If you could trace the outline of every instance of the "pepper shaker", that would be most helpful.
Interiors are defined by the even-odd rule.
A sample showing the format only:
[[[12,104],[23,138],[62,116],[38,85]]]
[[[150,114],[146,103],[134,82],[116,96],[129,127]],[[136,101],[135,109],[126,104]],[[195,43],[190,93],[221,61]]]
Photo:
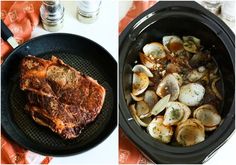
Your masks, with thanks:
[[[48,31],[53,32],[60,30],[63,26],[64,16],[64,7],[61,5],[60,0],[49,0],[47,1],[43,1],[41,6],[40,9],[40,14],[43,26],[44,29]]]

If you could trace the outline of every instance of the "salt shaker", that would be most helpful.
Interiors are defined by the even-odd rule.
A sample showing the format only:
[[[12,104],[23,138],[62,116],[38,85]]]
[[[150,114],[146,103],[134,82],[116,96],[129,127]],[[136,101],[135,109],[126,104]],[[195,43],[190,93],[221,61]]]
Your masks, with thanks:
[[[101,0],[82,0],[77,2],[77,16],[78,20],[84,23],[92,23],[96,21],[99,15],[100,8],[101,2]]]
[[[202,5],[207,9],[213,13],[217,15],[218,13],[219,15],[220,9],[221,4],[219,0],[204,0],[203,2],[202,0]]]
[[[60,0],[50,0],[46,1],[43,1],[41,6],[40,9],[40,14],[44,29],[48,31],[54,32],[59,30],[63,27],[64,15],[64,7],[61,5]]]

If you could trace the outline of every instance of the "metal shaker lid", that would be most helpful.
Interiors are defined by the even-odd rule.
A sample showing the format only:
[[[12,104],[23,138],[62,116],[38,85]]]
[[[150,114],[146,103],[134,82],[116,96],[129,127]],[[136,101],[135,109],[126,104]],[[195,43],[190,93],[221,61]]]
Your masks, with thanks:
[[[64,7],[61,5],[59,0],[52,0],[48,1],[43,1],[43,2],[40,8],[40,14],[44,29],[48,31],[56,31],[60,30],[63,26],[64,16]]]

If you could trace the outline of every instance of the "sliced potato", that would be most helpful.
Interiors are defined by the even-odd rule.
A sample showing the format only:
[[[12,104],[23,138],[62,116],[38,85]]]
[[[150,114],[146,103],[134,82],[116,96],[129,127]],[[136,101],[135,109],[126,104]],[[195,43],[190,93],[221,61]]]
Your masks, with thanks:
[[[199,120],[205,127],[205,128],[214,127],[220,124],[221,120],[221,116],[218,113],[214,106],[210,104],[207,104],[203,105],[194,110],[193,117]]]
[[[144,94],[144,100],[148,105],[151,110],[155,104],[156,104],[158,100],[158,96],[156,95],[155,91],[151,90],[147,90]]]
[[[201,122],[195,119],[187,119],[187,120],[178,124],[176,130],[175,135],[176,133],[176,139],[178,143],[184,146],[190,146],[201,142],[205,140],[205,136],[204,127],[201,123]]]
[[[201,84],[195,83],[189,83],[189,84],[182,86],[180,89],[179,101],[187,105],[188,106],[195,106],[199,104],[203,98],[205,93],[205,89]]]
[[[219,72],[217,66],[214,61],[213,61],[209,50],[207,50],[200,44],[201,40],[193,36],[184,36],[181,38],[174,35],[171,35],[162,37],[162,44],[158,42],[152,42],[145,45],[139,54],[140,64],[136,60],[135,65],[132,69],[133,73],[132,91],[130,95],[128,105],[132,100],[137,102],[129,107],[134,119],[140,127],[147,127],[147,132],[154,138],[164,143],[178,143],[178,146],[191,146],[199,143],[205,140],[205,132],[217,129],[222,122],[221,117],[214,106],[210,105],[209,103],[219,106],[220,102],[223,98],[221,91],[217,88],[219,84]],[[175,134],[175,141],[171,141],[174,132]]]
[[[141,72],[145,73],[148,77],[153,77],[153,75],[151,71],[145,66],[140,64],[138,64],[134,66],[132,70],[134,72]]]
[[[159,84],[156,91],[156,94],[162,98],[167,95],[170,94],[171,94],[171,96],[170,100],[173,101],[177,99],[179,95],[179,82],[175,77],[174,75],[170,74],[169,74],[165,76]]]
[[[129,106],[129,108],[134,119],[137,124],[144,127],[147,127],[149,123],[150,120],[151,122],[151,119],[148,119],[142,120],[137,116],[137,112],[135,108],[135,104],[133,104]]]
[[[189,107],[182,103],[178,102],[170,102],[167,104],[166,111],[164,116],[164,120],[163,124],[166,125],[175,125],[179,123],[179,122],[183,122],[186,121],[189,117],[191,113],[191,109],[190,111]]]
[[[183,145],[184,146],[189,146],[194,145],[201,142],[205,140],[205,133],[196,128],[192,126],[186,125],[188,126],[183,127],[178,133],[176,138],[178,142],[179,143]]]
[[[153,43],[146,44],[143,48],[143,50],[144,54],[152,59],[160,59],[165,57],[166,55],[166,53],[165,53],[163,45],[157,42],[151,42]]]
[[[179,86],[182,86],[183,82],[183,78],[177,73],[172,73],[172,74],[178,81]]]
[[[167,95],[158,101],[154,106],[151,111],[151,114],[156,115],[157,115],[163,111],[166,107],[170,99],[170,95],[171,97],[170,93],[169,95]]]
[[[139,72],[138,73],[134,73],[133,76],[132,90],[132,94],[135,96],[139,95],[144,92],[147,88],[149,84],[149,80],[148,76],[145,73]]]
[[[147,128],[148,133],[154,138],[164,143],[169,143],[171,140],[171,138],[173,134],[173,128],[171,126],[167,126],[163,125],[163,116],[158,116],[154,118],[149,124]]]
[[[149,107],[146,102],[142,101],[140,101],[136,103],[136,113],[139,118],[141,115],[145,115],[149,113]]]
[[[205,128],[204,127],[199,120],[198,120],[194,118],[190,118],[186,120],[177,124],[177,126],[175,131],[176,135],[180,129],[186,125],[191,125],[191,126],[199,128],[201,131],[204,131]]]
[[[164,46],[167,51],[175,53],[179,52],[183,50],[183,42],[178,36],[172,35],[174,36],[164,36],[162,40]]]

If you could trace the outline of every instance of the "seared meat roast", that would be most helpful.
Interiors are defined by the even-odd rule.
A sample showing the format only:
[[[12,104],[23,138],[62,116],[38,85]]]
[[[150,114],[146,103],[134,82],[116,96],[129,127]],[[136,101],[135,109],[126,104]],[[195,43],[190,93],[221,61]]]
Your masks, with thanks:
[[[46,60],[32,56],[27,56],[22,60],[21,67],[21,74],[20,87],[22,90],[27,91],[28,98],[28,102],[25,108],[31,115],[34,121],[41,125],[47,126],[54,132],[66,139],[72,139],[80,135],[82,129],[89,123],[95,120],[95,119],[100,112],[104,103],[105,93],[105,89],[97,83],[97,81],[88,76],[84,75],[68,65],[61,60],[54,56],[50,60]]]

